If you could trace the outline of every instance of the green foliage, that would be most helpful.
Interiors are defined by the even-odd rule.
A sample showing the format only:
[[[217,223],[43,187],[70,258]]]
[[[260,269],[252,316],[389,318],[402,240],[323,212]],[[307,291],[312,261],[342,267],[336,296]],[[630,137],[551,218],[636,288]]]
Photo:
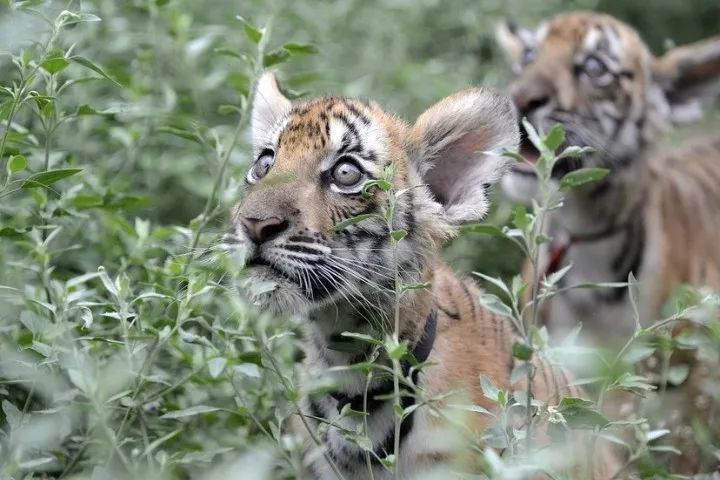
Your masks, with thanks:
[[[0,221],[0,478],[294,478],[299,472],[301,447],[287,432],[290,419],[297,416],[298,337],[293,323],[257,312],[237,294],[240,259],[217,246],[229,210],[239,196],[248,159],[247,124],[254,82],[263,67],[280,68],[287,95],[295,97],[307,89],[373,97],[408,117],[438,98],[473,83],[502,85],[507,74],[492,44],[493,23],[507,15],[531,23],[553,11],[596,5],[592,0],[494,3],[459,0],[450,8],[438,0],[400,1],[275,2],[216,0],[211,3],[187,0],[75,1],[10,0],[0,7]],[[603,355],[604,369],[588,381],[598,387],[593,405],[566,399],[564,407],[551,412],[528,392],[504,391],[479,378],[484,395],[502,407],[497,417],[502,428],[467,443],[480,452],[488,444],[514,448],[532,435],[512,427],[512,413],[531,411],[564,425],[579,416],[609,437],[619,425],[598,421],[604,395],[615,390],[654,396],[653,385],[627,359],[637,342],[667,353],[694,347],[710,358],[717,358],[720,329],[709,324],[709,335],[687,334],[671,341],[666,331],[681,315],[702,323],[711,294],[686,289],[669,303],[666,323],[638,330],[621,353]],[[488,308],[513,319],[523,339],[513,351],[521,365],[512,370],[513,385],[535,374],[528,360],[554,353],[542,330],[524,321],[532,308],[519,303],[531,286],[512,278],[524,255],[534,253],[539,245],[538,214],[498,202],[487,224],[467,226],[446,255],[467,272],[479,268],[495,293],[482,298]],[[417,395],[427,405],[443,397],[425,398],[399,370],[400,361],[411,361],[407,345],[392,337],[377,339],[348,331],[348,338],[369,343],[394,361],[390,371],[372,362],[352,366],[369,375],[394,375],[396,422],[410,414],[400,406],[400,393]],[[627,447],[632,459],[648,476],[662,473],[668,454],[661,429],[644,420],[622,426],[634,434]],[[696,421],[691,427],[705,442],[704,458],[715,456],[717,441],[708,425]],[[556,128],[540,141],[546,170],[563,135]],[[485,453],[489,477],[518,459]],[[399,194],[387,178],[367,185],[365,193]],[[674,365],[666,370],[667,383],[681,382],[690,369]],[[345,431],[344,436],[368,452],[368,439],[363,431]],[[600,178],[600,172],[584,172],[564,181],[569,186]],[[558,276],[539,286],[536,298],[551,298]],[[430,285],[395,283],[396,297]],[[474,416],[491,414],[478,404],[458,407]],[[397,247],[407,232],[394,229],[387,225]],[[389,469],[395,468],[395,454],[378,460]],[[270,284],[243,285],[256,292],[275,288]],[[571,147],[559,157],[583,154],[581,147]]]

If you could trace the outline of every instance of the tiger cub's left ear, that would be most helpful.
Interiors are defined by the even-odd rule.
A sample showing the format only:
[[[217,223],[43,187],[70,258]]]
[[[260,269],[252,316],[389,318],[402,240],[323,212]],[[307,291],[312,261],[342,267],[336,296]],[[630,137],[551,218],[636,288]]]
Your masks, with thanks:
[[[412,128],[412,137],[418,148],[414,161],[419,172],[439,203],[444,206],[446,219],[453,225],[482,218],[488,210],[488,191],[491,185],[498,181],[504,172],[507,161],[498,154],[505,149],[516,149],[519,141],[518,123],[514,108],[509,98],[492,91],[476,88],[457,93],[437,103],[421,115]]]
[[[275,124],[291,110],[292,106],[290,101],[282,94],[275,76],[272,72],[267,71],[259,78],[256,88],[253,103],[251,119],[252,137],[253,145],[257,148],[266,138]]]
[[[720,96],[720,35],[706,40],[674,48],[656,60],[654,65],[653,74],[655,81],[659,84],[668,100],[672,109],[672,119],[678,123],[683,123],[696,120],[702,115],[704,109]]]

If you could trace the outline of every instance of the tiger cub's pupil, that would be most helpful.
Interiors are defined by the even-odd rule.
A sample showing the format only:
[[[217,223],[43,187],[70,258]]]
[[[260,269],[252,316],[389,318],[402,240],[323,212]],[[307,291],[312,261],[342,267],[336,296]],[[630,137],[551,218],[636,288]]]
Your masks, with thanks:
[[[338,162],[334,168],[332,174],[333,180],[338,184],[346,187],[355,185],[363,178],[363,174],[359,168],[353,163],[349,161],[344,161],[342,162]]]

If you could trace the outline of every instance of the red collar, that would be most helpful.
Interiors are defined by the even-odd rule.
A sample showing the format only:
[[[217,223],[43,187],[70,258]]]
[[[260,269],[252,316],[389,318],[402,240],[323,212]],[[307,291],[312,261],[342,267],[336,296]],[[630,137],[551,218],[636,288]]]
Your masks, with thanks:
[[[546,278],[550,275],[560,270],[568,251],[574,244],[587,243],[603,240],[621,231],[628,230],[631,226],[631,221],[629,220],[620,224],[611,226],[598,232],[589,234],[570,234],[566,232],[559,236],[564,241],[558,241],[554,239],[550,244],[550,257],[547,265],[544,271],[544,275]]]

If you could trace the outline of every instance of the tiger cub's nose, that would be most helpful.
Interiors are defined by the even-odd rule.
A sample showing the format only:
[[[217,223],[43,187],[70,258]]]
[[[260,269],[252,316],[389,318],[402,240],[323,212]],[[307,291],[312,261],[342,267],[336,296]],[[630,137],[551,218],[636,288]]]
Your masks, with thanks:
[[[275,238],[287,229],[288,225],[288,221],[278,217],[271,217],[262,219],[249,217],[242,217],[240,220],[248,236],[255,244],[259,245]]]

